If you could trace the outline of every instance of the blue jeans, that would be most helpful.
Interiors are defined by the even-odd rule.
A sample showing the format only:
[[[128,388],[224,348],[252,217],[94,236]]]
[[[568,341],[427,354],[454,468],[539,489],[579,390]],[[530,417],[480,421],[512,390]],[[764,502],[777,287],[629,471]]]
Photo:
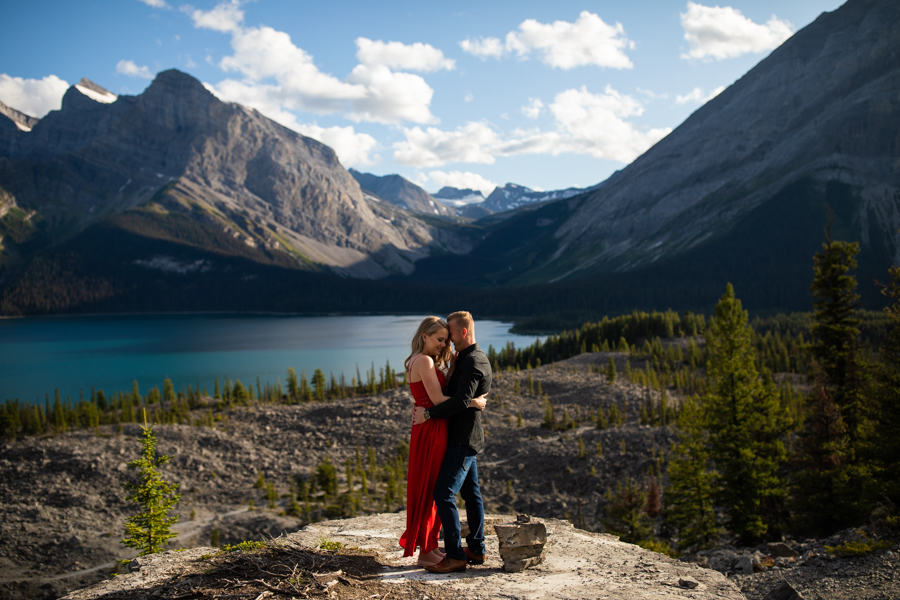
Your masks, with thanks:
[[[465,560],[465,554],[461,545],[461,534],[459,518],[455,500],[456,494],[460,493],[465,503],[469,532],[466,538],[468,547],[474,554],[485,554],[484,535],[484,509],[477,474],[476,452],[467,446],[450,445],[447,450],[435,486],[433,496],[443,526],[445,553],[451,558],[458,560]]]

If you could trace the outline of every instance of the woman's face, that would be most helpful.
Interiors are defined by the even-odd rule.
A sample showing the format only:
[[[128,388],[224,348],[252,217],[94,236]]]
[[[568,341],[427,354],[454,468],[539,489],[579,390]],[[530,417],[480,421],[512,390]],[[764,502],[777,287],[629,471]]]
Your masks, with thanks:
[[[423,337],[425,346],[424,349],[424,354],[431,356],[437,356],[447,345],[449,337],[449,333],[447,329],[441,329],[430,335],[426,334]]]

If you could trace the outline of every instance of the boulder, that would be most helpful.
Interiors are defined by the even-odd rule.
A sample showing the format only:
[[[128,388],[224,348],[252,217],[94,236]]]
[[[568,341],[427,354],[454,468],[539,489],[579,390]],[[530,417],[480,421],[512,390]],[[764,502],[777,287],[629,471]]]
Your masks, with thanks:
[[[504,561],[503,568],[505,572],[519,572],[525,569],[542,563],[546,554],[547,531],[544,523],[532,522],[528,515],[518,515],[516,522],[507,524],[496,524],[494,528],[498,538],[500,558]]]
[[[734,567],[734,572],[738,574],[747,575],[753,575],[754,571],[753,564],[752,560],[750,556],[742,556],[737,562]]]
[[[788,544],[781,542],[773,542],[767,544],[768,552],[772,557],[797,557],[798,555]]]
[[[765,596],[764,600],[804,600],[804,597],[789,583],[785,581],[781,583],[777,586]]]

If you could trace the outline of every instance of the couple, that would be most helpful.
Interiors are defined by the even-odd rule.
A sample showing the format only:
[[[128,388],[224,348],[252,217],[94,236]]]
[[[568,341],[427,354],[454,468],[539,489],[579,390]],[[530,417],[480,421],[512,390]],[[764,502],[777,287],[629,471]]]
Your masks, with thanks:
[[[407,527],[400,540],[405,556],[413,556],[416,546],[420,548],[417,564],[436,574],[465,571],[467,563],[483,564],[485,559],[484,530],[484,510],[478,481],[476,455],[484,450],[484,436],[481,424],[481,412],[486,404],[486,395],[491,389],[492,373],[488,358],[475,341],[473,317],[469,312],[461,311],[449,315],[446,322],[437,317],[428,317],[422,321],[412,341],[411,354],[404,363],[415,404],[410,444],[407,492]],[[458,492],[465,502],[469,531],[466,549],[461,546],[459,517],[455,499]],[[438,537],[443,524],[445,554],[438,551]],[[456,352],[451,352],[449,342],[454,344]]]

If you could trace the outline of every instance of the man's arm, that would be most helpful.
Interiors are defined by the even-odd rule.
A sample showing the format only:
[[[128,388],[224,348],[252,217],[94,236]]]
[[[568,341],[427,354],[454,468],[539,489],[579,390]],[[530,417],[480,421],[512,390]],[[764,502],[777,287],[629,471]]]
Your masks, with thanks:
[[[484,375],[477,367],[475,360],[470,356],[465,358],[462,364],[458,364],[456,368],[460,370],[460,378],[456,393],[448,399],[438,405],[428,409],[429,418],[448,418],[469,408],[469,404],[475,396],[479,383]]]

